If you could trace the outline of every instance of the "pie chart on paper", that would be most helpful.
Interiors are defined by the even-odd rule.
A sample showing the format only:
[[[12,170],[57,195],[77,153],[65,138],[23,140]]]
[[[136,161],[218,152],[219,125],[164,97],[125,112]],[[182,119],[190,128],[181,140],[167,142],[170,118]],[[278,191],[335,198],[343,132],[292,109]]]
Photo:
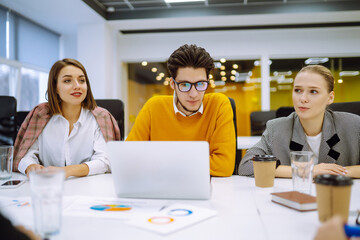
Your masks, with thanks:
[[[100,211],[127,211],[131,210],[131,207],[126,205],[115,205],[106,204],[102,205],[95,205],[90,207],[90,209]]]

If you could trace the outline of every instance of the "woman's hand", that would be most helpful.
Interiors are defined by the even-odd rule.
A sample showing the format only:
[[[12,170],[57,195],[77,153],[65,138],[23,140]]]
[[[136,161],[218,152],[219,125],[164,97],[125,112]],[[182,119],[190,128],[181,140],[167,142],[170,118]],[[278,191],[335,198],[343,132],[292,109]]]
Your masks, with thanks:
[[[47,166],[49,167],[46,167],[47,169],[52,170],[60,170],[58,169],[64,170],[65,174],[65,179],[66,179],[70,176],[69,171],[68,172],[66,167],[65,167]]]
[[[321,174],[325,174],[340,175],[345,175],[347,174],[347,170],[345,167],[335,164],[325,163],[321,163],[314,166],[313,173],[314,177]]]
[[[87,176],[89,172],[89,168],[87,164],[82,163],[82,164],[75,165],[71,165],[64,167],[60,167],[50,166],[46,168],[51,169],[63,169],[65,172],[65,179],[71,176],[79,177],[86,176]]]
[[[26,174],[29,178],[29,172],[37,170],[44,168],[45,167],[39,164],[32,164],[28,166],[25,171]]]

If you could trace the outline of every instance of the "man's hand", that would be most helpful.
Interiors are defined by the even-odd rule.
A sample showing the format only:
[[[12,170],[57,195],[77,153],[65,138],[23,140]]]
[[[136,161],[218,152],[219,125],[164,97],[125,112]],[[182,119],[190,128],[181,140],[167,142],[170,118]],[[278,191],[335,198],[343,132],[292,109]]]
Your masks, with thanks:
[[[26,235],[28,237],[32,240],[41,240],[41,237],[37,235],[33,232],[32,231],[27,229],[23,226],[16,226],[15,228],[19,231]]]
[[[321,227],[319,227],[316,235],[314,239],[317,240],[346,240],[347,238],[345,234],[344,227],[344,223],[343,219],[339,216],[334,216],[323,224]]]

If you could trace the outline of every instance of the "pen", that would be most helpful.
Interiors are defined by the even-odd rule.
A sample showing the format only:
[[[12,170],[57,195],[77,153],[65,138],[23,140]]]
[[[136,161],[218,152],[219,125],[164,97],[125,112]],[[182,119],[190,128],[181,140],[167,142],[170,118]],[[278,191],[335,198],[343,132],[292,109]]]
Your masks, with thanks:
[[[360,226],[353,226],[345,224],[344,227],[345,233],[347,236],[348,237],[360,237]]]

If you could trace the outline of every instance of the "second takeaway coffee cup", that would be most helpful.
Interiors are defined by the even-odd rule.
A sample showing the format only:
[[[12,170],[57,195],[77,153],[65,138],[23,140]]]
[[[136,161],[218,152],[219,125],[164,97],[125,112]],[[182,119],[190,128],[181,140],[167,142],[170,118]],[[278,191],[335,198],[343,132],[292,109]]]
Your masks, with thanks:
[[[349,209],[351,192],[351,187],[353,183],[352,179],[350,177],[339,175],[340,176],[335,175],[326,174],[322,175],[319,175],[315,177],[317,205],[318,209],[318,216],[320,221],[323,222],[335,215],[338,214],[340,215],[347,221],[349,213]]]
[[[258,187],[266,188],[267,187],[273,187],[274,183],[275,173],[275,171],[280,162],[275,156],[271,155],[256,155],[251,159],[253,162],[254,173],[255,179],[255,185]]]

